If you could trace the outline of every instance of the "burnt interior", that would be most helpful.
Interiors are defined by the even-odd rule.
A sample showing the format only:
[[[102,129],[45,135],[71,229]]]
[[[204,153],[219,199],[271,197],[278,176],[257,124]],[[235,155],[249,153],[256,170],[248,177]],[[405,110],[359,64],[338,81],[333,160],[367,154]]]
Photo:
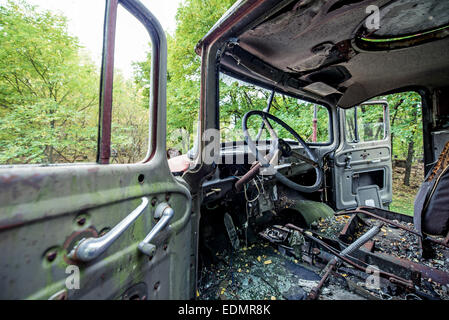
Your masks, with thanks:
[[[413,217],[374,207],[361,207],[336,213],[328,204],[326,192],[322,189],[312,193],[300,193],[280,184],[273,175],[259,175],[249,181],[241,191],[236,190],[235,185],[239,178],[251,169],[251,158],[247,154],[244,165],[230,164],[217,165],[216,172],[204,181],[199,238],[199,256],[198,291],[201,299],[309,299],[430,300],[449,299],[449,237],[422,235],[414,229]],[[382,169],[355,173],[352,177],[354,191],[367,186],[375,186],[382,190],[385,183],[385,173]],[[313,167],[305,165],[290,178],[303,184],[313,183]]]
[[[227,72],[256,81],[261,81],[277,89],[318,101],[323,101],[343,107],[350,107],[386,92],[399,88],[424,86],[430,88],[441,88],[449,83],[449,62],[446,57],[449,50],[449,29],[444,27],[449,24],[449,13],[447,1],[402,0],[398,1],[351,1],[345,0],[335,1],[303,1],[292,1],[251,28],[242,30],[233,36],[222,57],[221,65]],[[367,5],[374,5],[379,8],[379,29],[368,31],[365,23],[370,15],[366,11]],[[399,38],[396,42],[367,42],[360,39],[390,39]],[[323,82],[319,89],[309,85]],[[408,35],[414,35],[417,37],[400,39]]]
[[[317,208],[331,204],[326,190],[333,184],[329,174],[324,176],[325,188],[312,193],[294,192],[269,176],[258,176],[247,183],[243,191],[237,191],[233,186],[253,165],[248,156],[244,165],[219,165],[216,172],[203,185],[203,202],[201,208],[199,266],[199,294],[203,299],[314,299],[433,300],[449,298],[449,236],[439,237],[417,234],[411,217],[377,208],[362,208],[336,213],[329,207],[330,216],[310,219],[302,204],[310,203]],[[423,98],[425,163],[430,164],[435,161],[444,143],[430,138],[432,131],[448,129],[447,92],[449,81],[449,28],[448,3],[436,0],[363,1],[359,0],[299,0],[277,3],[267,0],[261,17],[255,17],[241,28],[235,27],[226,37],[219,58],[219,71],[245,81],[320,104],[349,108],[376,96],[412,88],[419,89]],[[383,189],[387,183],[384,170],[357,172],[352,177],[352,192],[371,186]],[[366,10],[370,4],[380,9],[380,29],[369,30],[365,24],[369,15]],[[306,166],[288,177],[303,184],[313,183],[314,169]],[[379,281],[375,287],[368,285],[374,273]]]
[[[245,192],[237,193],[230,191],[221,199],[203,205],[200,231],[198,288],[201,299],[293,299],[297,300],[314,299],[330,300],[337,299],[400,300],[437,300],[449,298],[449,279],[448,266],[449,254],[448,243],[443,239],[430,237],[423,239],[413,232],[413,217],[372,207],[340,212],[328,218],[321,218],[309,224],[294,204],[307,199],[279,185],[275,190],[271,180],[257,182],[265,185],[264,194],[260,194],[254,183],[250,183]],[[378,228],[376,232],[348,255],[341,255],[349,247],[356,243],[374,228]],[[232,226],[226,225],[226,214],[232,221]],[[319,201],[319,194],[307,198]]]

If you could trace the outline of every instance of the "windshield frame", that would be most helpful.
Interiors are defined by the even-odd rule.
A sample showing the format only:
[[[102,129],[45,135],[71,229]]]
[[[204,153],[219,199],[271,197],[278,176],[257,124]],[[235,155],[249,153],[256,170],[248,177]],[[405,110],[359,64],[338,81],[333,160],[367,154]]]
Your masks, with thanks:
[[[306,142],[308,146],[316,147],[333,145],[335,140],[334,131],[334,123],[333,119],[332,106],[322,101],[318,102],[306,97],[299,95],[294,95],[290,93],[282,91],[278,89],[251,79],[244,77],[238,77],[234,74],[225,70],[227,68],[219,67],[216,74],[217,90],[216,113],[218,118],[217,123],[217,129],[221,134],[220,119],[220,75],[223,74],[226,76],[249,85],[253,85],[269,91],[274,92],[274,96],[279,95],[284,95],[288,97],[323,107],[327,110],[328,118],[328,132],[329,140],[325,142]],[[242,140],[238,141],[219,141],[222,148],[231,146],[237,142],[243,142]],[[288,143],[296,144],[296,140],[285,139]],[[272,141],[266,139],[264,140],[259,140],[258,142],[264,141],[262,143],[268,144]],[[265,104],[261,110],[265,110],[267,106]],[[272,108],[270,108],[269,113],[275,115],[271,112]],[[288,125],[288,118],[286,122]]]

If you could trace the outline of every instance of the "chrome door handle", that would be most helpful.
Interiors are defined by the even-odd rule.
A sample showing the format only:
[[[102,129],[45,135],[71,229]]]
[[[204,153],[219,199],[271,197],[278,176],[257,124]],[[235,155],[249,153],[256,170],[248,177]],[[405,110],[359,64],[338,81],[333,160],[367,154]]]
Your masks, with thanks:
[[[165,228],[174,215],[174,211],[168,203],[160,203],[156,208],[154,216],[156,219],[160,219],[150,232],[145,238],[144,240],[139,243],[138,247],[141,252],[148,256],[152,256],[156,250],[156,246],[151,243],[151,242],[157,234]]]
[[[125,218],[107,233],[103,237],[94,238],[82,239],[71,251],[67,256],[71,259],[86,262],[93,260],[105,252],[126,229],[143,213],[149,202],[148,197],[142,197],[142,203]]]

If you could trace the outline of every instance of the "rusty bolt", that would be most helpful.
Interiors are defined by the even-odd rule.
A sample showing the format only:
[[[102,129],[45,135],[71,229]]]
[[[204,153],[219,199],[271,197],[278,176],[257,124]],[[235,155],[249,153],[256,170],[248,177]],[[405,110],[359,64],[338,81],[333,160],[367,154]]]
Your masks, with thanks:
[[[86,218],[84,217],[78,217],[77,219],[77,223],[79,226],[83,226],[86,222]]]
[[[52,262],[56,259],[57,255],[57,252],[53,250],[49,251],[46,255],[46,257],[47,261]]]

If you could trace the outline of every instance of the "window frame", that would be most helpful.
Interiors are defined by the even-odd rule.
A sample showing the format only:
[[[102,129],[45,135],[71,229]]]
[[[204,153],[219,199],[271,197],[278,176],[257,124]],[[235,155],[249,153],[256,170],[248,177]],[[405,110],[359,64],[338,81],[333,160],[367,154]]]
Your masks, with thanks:
[[[378,105],[382,105],[383,109],[383,138],[374,140],[365,141],[361,141],[360,138],[358,122],[358,108],[363,104],[352,107],[353,108],[344,109],[344,114],[345,118],[344,125],[344,138],[346,142],[351,145],[362,143],[372,143],[385,141],[388,139],[388,135],[386,123],[386,112],[388,105],[385,104],[385,102],[377,101]],[[356,140],[350,141],[347,134],[350,130],[347,125],[347,118],[347,112],[353,109],[355,110],[353,119],[355,119],[354,124],[354,136],[356,136]],[[372,106],[373,105],[367,105]]]
[[[147,153],[143,160],[135,164],[148,163],[158,154],[166,156],[166,89],[167,81],[166,77],[167,61],[167,43],[164,32],[160,24],[142,3],[131,0],[106,0],[103,45],[102,63],[100,77],[100,94],[97,159],[97,164],[109,164],[111,157],[112,108],[113,104],[113,96],[114,66],[116,31],[117,13],[118,5],[120,5],[142,24],[149,34],[151,42],[151,63],[151,79],[149,109],[149,140]]]

